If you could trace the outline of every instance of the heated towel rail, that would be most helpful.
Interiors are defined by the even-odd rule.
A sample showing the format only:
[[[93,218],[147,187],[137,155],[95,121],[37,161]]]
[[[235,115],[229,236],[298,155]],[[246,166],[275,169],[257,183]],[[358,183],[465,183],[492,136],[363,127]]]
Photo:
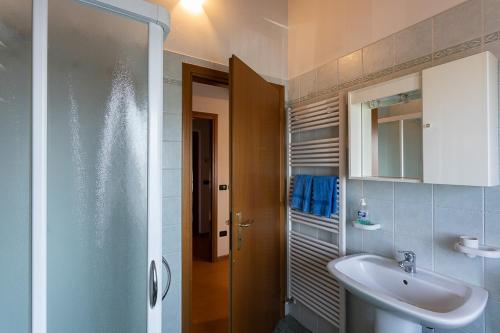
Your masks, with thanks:
[[[290,209],[289,204],[287,209],[288,227],[288,297],[299,302],[317,315],[338,328],[341,333],[345,332],[345,292],[327,271],[326,265],[330,260],[345,255],[345,203],[346,137],[345,108],[341,97],[336,95],[314,103],[289,107],[287,115],[287,155],[288,177],[287,186],[289,203],[294,183],[294,176],[298,174],[325,175],[338,175],[336,187],[337,195],[337,205],[336,214],[329,217],[322,217]]]

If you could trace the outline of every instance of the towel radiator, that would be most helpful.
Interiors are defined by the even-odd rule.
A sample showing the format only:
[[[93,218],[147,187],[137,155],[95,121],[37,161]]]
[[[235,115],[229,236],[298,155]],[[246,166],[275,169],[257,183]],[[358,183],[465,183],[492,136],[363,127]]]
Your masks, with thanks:
[[[341,97],[336,95],[317,102],[288,108],[287,117],[287,191],[289,204],[293,188],[295,175],[300,174],[323,175],[338,175],[336,187],[337,195],[337,213],[327,218],[292,210],[289,205],[287,210],[288,230],[288,298],[293,298],[322,318],[339,329],[339,332],[345,333],[345,292],[327,270],[325,265],[332,259],[345,255],[345,200],[346,136],[345,108]]]

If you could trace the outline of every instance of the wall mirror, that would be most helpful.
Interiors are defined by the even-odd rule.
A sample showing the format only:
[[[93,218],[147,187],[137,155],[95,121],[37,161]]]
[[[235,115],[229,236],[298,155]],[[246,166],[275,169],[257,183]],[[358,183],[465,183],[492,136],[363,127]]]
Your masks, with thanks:
[[[356,178],[418,182],[422,180],[423,173],[422,148],[422,96],[420,75],[414,74],[358,90],[349,93],[349,129],[350,151],[350,178]]]

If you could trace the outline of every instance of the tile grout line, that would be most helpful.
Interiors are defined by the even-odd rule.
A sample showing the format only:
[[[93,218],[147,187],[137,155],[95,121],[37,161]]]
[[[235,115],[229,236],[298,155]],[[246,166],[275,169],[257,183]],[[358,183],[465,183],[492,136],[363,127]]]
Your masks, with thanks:
[[[481,0],[481,51],[484,51],[485,47],[485,21],[484,4],[484,0]]]
[[[434,184],[431,184],[431,203],[432,207],[431,212],[431,227],[432,231],[431,242],[431,252],[432,260],[431,265],[432,271],[435,271],[435,248],[434,244],[435,238],[435,209],[434,200],[435,202],[434,195]]]
[[[434,62],[435,44],[435,17],[434,15],[431,19],[431,63],[433,66]]]
[[[397,183],[393,182],[393,186],[392,191],[393,189],[392,198],[392,202],[393,200],[392,207],[392,217],[393,221],[392,230],[393,235],[392,236],[392,250],[395,255],[396,255],[396,246],[395,242],[396,228],[396,221],[395,217],[396,203],[395,204],[396,199],[395,196],[396,184]]]
[[[486,192],[485,187],[482,187],[482,216],[482,243],[485,244],[486,242]],[[486,258],[482,257],[482,284],[483,288],[485,285],[486,267]]]
[[[362,252],[365,252],[365,248],[364,239],[365,230],[361,230],[361,248]],[[364,180],[361,180],[361,197],[360,199],[365,197],[364,190]]]

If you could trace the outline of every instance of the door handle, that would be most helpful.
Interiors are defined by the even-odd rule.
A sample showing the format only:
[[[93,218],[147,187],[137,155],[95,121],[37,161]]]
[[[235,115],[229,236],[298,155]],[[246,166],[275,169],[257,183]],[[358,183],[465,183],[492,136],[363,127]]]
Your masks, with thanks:
[[[242,216],[241,212],[237,212],[236,214],[238,230],[237,233],[237,249],[240,250],[241,250],[243,240],[242,233],[242,229],[250,227],[253,223],[255,221],[251,220],[248,220],[243,223],[242,222]]]
[[[251,226],[254,222],[253,220],[248,220],[244,222],[246,223],[242,223],[242,218],[241,220],[242,215],[241,212],[237,212],[236,215],[238,223],[238,227],[245,228],[247,228]]]
[[[150,308],[154,308],[156,304],[158,295],[158,279],[155,261],[153,260],[152,260],[150,265],[149,280],[149,290]]]

